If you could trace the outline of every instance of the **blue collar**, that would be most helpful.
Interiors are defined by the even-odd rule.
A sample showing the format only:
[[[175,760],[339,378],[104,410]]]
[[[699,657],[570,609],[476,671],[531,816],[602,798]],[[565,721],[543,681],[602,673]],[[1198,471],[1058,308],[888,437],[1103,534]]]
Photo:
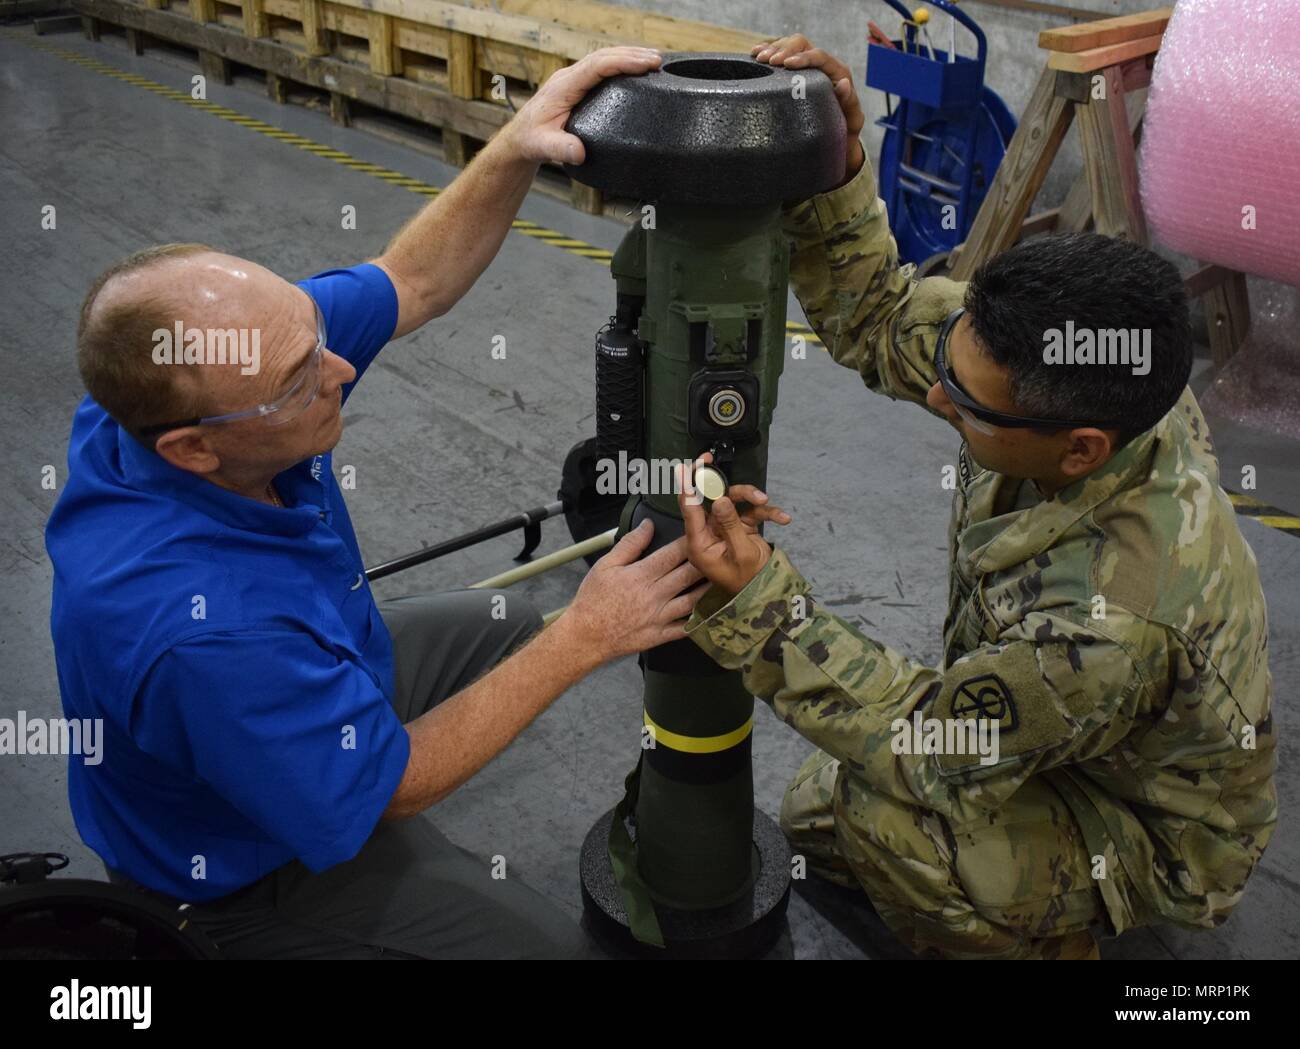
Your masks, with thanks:
[[[293,505],[282,508],[265,504],[230,491],[197,475],[174,466],[144,447],[119,426],[113,424],[117,431],[119,455],[124,479],[137,490],[174,499],[233,529],[286,537],[306,535],[322,520],[328,521],[332,515],[326,478],[330,477],[328,454],[304,461],[276,476],[275,484],[284,501]]]

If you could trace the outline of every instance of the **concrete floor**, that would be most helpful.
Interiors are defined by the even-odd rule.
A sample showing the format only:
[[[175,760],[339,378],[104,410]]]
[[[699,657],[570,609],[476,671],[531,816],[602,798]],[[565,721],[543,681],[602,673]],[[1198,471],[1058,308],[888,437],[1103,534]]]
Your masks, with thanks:
[[[3,364],[0,561],[6,584],[0,591],[0,715],[58,716],[59,702],[48,631],[51,573],[41,534],[57,493],[41,488],[42,466],[54,464],[62,479],[70,417],[82,394],[73,359],[76,310],[92,277],[117,258],[153,242],[199,239],[260,262],[290,278],[373,256],[424,198],[29,46],[31,30],[0,31],[0,243],[0,353]],[[604,266],[514,234],[476,287],[450,314],[387,349],[351,401],[335,464],[355,466],[358,484],[348,501],[368,563],[375,563],[554,498],[563,452],[593,431],[592,335],[613,309],[613,286]],[[914,408],[871,395],[820,352],[787,364],[773,440],[769,491],[797,517],[781,540],[823,599],[877,637],[923,660],[938,662],[946,582],[945,539],[950,495],[940,488],[941,468],[956,459],[952,433]],[[432,812],[448,836],[481,855],[504,854],[508,867],[578,917],[577,854],[586,829],[615,802],[640,740],[639,673],[630,659],[602,669],[562,698],[499,758]],[[1287,732],[1300,678],[1300,540],[1247,520],[1241,524],[1261,563],[1271,615],[1283,820],[1242,904],[1227,925],[1213,932],[1141,931],[1103,945],[1107,957],[1256,958],[1300,955],[1296,745]],[[0,759],[0,790],[7,799],[0,851],[47,850],[70,854],[69,876],[102,878],[102,866],[78,838],[67,807],[64,758],[12,757]],[[417,150],[357,129],[341,129],[319,110],[272,104],[252,81],[211,89],[209,99],[373,162],[443,186],[456,172]],[[789,929],[775,957],[888,957],[870,918],[835,894],[803,886],[790,902]],[[1300,510],[1295,445],[1237,426],[1215,427],[1226,463],[1258,463],[1259,499]],[[378,583],[377,597],[463,585],[510,567],[516,537],[491,542]],[[775,816],[784,786],[809,747],[759,705],[753,746],[757,805]],[[162,52],[134,58],[117,34],[96,45],[65,33],[46,41],[185,91],[195,65]],[[610,250],[622,228],[534,192],[521,216]],[[582,570],[571,565],[524,585],[539,608],[558,608],[574,594]],[[562,524],[547,523],[542,551],[570,542]],[[358,231],[338,229],[343,204],[357,206]],[[57,231],[40,230],[41,207],[57,206]],[[492,336],[507,338],[507,361],[491,359]],[[489,484],[462,483],[487,466]]]

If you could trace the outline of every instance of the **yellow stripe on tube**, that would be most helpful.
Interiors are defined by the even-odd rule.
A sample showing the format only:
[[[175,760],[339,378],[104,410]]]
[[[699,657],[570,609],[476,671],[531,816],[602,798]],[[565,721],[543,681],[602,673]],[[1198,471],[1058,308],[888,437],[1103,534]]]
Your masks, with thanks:
[[[708,737],[697,737],[687,736],[672,732],[656,724],[647,713],[643,713],[644,723],[651,729],[656,745],[661,743],[673,750],[686,753],[703,754],[716,753],[727,750],[742,742],[752,732],[753,722],[752,717],[737,729],[723,735]]]

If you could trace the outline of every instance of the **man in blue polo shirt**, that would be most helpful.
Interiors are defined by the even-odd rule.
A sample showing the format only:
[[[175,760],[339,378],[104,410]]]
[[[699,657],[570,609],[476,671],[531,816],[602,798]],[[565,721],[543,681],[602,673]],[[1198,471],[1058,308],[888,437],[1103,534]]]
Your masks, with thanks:
[[[581,950],[576,924],[516,879],[493,879],[489,863],[452,846],[420,813],[473,775],[568,687],[607,660],[678,637],[701,588],[680,541],[640,561],[651,532],[632,532],[590,572],[568,610],[546,630],[527,601],[499,592],[468,591],[375,604],[329,455],[342,433],[341,406],[384,344],[450,309],[494,257],[541,160],[582,161],[581,143],[562,130],[570,108],[603,76],[643,72],[659,63],[654,52],[621,47],[596,53],[553,76],[450,188],[413,219],[378,260],[290,284],[257,264],[198,245],[168,245],[136,253],[100,276],[85,299],[78,331],[78,364],[89,394],[75,415],[69,453],[70,478],[47,526],[47,545],[55,570],[52,625],[65,716],[102,719],[105,758],[98,766],[70,763],[69,797],[79,831],[116,880],[190,908],[192,919],[231,957],[567,956]]]

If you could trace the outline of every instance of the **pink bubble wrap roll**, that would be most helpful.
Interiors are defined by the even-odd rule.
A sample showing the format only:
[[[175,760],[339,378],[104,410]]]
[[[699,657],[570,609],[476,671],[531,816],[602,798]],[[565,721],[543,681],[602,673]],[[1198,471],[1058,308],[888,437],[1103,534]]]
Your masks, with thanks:
[[[1300,0],[1178,0],[1156,59],[1140,148],[1141,199],[1155,239],[1186,256],[1300,286]]]

